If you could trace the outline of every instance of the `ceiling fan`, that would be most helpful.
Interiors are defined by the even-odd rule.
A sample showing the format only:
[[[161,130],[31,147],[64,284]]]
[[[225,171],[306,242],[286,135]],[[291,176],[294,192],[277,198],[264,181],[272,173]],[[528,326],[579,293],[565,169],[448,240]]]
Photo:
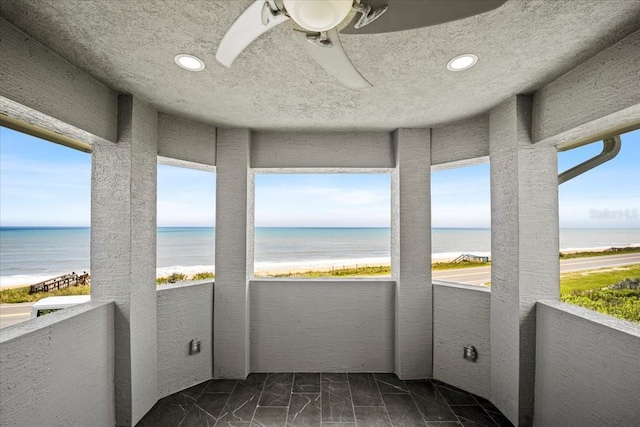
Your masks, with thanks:
[[[371,87],[370,83],[357,71],[342,47],[338,33],[338,27],[341,34],[373,34],[406,30],[435,25],[464,18],[492,10],[504,4],[507,0],[256,0],[236,19],[222,39],[215,57],[223,66],[230,67],[237,56],[251,43],[261,35],[272,28],[290,19],[294,21],[293,29],[297,39],[306,52],[331,75],[351,89],[358,90]]]

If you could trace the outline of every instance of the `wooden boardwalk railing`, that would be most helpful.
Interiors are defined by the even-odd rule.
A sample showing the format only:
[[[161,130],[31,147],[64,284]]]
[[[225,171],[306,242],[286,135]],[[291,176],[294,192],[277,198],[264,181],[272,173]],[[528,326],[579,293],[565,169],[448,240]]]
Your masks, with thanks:
[[[489,257],[485,256],[480,256],[469,254],[463,254],[458,257],[451,262],[456,263],[458,263],[464,261],[474,262],[479,263],[486,263],[489,261]]]
[[[70,274],[64,275],[53,278],[30,286],[30,294],[38,292],[49,292],[58,289],[63,289],[72,286],[90,285],[90,275],[86,272],[79,275],[74,272]]]

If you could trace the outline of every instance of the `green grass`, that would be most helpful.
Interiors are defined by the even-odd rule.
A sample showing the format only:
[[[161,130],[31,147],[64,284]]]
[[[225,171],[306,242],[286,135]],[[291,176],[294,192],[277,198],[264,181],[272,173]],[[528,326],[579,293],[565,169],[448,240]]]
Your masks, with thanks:
[[[437,262],[432,264],[432,270],[444,270],[464,268],[482,267],[491,266],[491,261],[485,263],[481,262],[461,261],[456,263],[450,262]]]
[[[628,266],[564,273],[560,274],[560,301],[579,306],[618,318],[635,322],[640,322],[640,289],[618,289],[616,285],[625,280],[640,280],[640,264],[633,264]]]
[[[560,282],[561,300],[573,304],[604,313],[616,317],[640,323],[640,289],[627,289],[623,288],[633,282],[627,281],[625,286],[617,286],[623,289],[608,288],[626,279],[633,279],[640,280],[640,264],[633,264],[628,266],[566,273],[561,274]],[[310,271],[299,273],[289,273],[272,275],[266,277],[283,278],[288,277],[311,278],[337,277],[378,276],[388,276],[392,273],[390,266],[363,266],[365,267],[336,269],[329,271]],[[90,293],[89,286],[72,287],[47,293],[29,294],[29,286],[0,291],[0,303],[34,302],[48,296],[85,295]],[[157,278],[157,285],[191,280],[203,280],[216,278],[213,272],[203,272],[189,276],[179,273],[175,273],[167,277]],[[459,263],[433,263],[434,270],[439,270],[486,266],[491,263],[482,263],[463,262]],[[633,251],[615,253],[625,253],[638,252],[638,248],[625,248]]]
[[[334,277],[372,276],[389,276],[391,273],[391,266],[366,266],[364,267],[350,268],[336,269],[328,271],[311,271],[296,273],[286,273],[260,276],[256,275],[256,277],[272,277],[279,278],[290,277],[311,278]]]
[[[290,277],[311,278],[334,277],[380,276],[391,276],[391,266],[362,266],[364,267],[343,268],[335,269],[328,271],[311,271],[291,273],[282,273],[270,275],[256,275],[256,277],[273,277],[277,278]],[[458,263],[446,262],[435,263],[431,266],[435,270],[444,270],[466,268],[490,266],[491,262],[485,263],[479,263],[467,261],[463,261]]]
[[[189,281],[193,281],[211,279],[215,278],[215,274],[212,272],[202,272],[191,275],[187,275],[180,273],[174,273],[169,276],[156,278],[156,284],[158,285],[171,284],[179,282]]]
[[[188,279],[187,275],[180,273],[174,273],[169,276],[156,278],[156,283],[159,285],[176,283],[177,282],[185,281]]]
[[[560,253],[560,259],[582,258],[589,257],[616,255],[634,253],[640,253],[640,247],[625,247],[623,248],[613,248],[602,251],[591,251],[571,253],[566,254]]]
[[[200,272],[202,273],[197,273],[192,276],[191,279],[195,281],[198,280],[214,279],[215,278],[215,274],[212,272]]]
[[[567,303],[579,306],[618,318],[634,322],[640,323],[640,290],[607,290],[597,290],[575,291],[561,296],[561,300]]]
[[[256,275],[256,277],[311,277],[315,278],[326,277],[368,276],[375,275],[390,275],[390,266],[366,266],[364,267],[335,269],[330,271],[310,271],[294,273],[285,273],[270,275]],[[445,270],[491,266],[491,261],[485,263],[468,261],[455,262],[436,262],[432,264],[432,270]],[[640,252],[640,248],[631,247],[633,248],[625,248],[618,251],[588,252],[584,256],[580,253],[563,255],[565,254],[560,254],[561,259],[610,255],[615,254]]]
[[[579,291],[598,290],[627,278],[631,278],[640,277],[640,264],[633,264],[622,267],[606,268],[585,271],[565,273],[561,274],[560,283],[560,289],[562,295],[573,291]]]
[[[635,322],[640,322],[640,289],[633,289],[634,285],[640,278],[640,263],[623,267],[609,268],[579,272],[565,273],[561,275],[561,301],[576,305],[618,318]]]
[[[379,276],[391,276],[391,266],[362,266],[364,267],[340,268],[327,271],[316,271],[296,272],[272,274],[256,274],[256,277],[266,277],[283,278],[287,277],[312,278],[335,277]],[[466,268],[491,266],[491,262],[485,263],[479,263],[467,261],[463,261],[458,263],[444,262],[434,263],[431,267],[435,270],[444,270]]]
[[[0,304],[15,303],[35,302],[43,298],[51,296],[90,295],[90,286],[74,286],[59,290],[48,292],[40,292],[29,295],[29,286],[0,290]],[[189,276],[179,273],[175,273],[167,277],[161,277],[156,279],[157,285],[167,284],[191,280],[200,280],[211,279],[215,277],[214,273],[210,272],[202,272]]]
[[[53,296],[84,295],[90,295],[90,286],[74,286],[49,292],[42,292],[31,294],[29,292],[30,286],[23,287],[3,290],[0,290],[0,303],[12,303],[35,302],[43,298]]]

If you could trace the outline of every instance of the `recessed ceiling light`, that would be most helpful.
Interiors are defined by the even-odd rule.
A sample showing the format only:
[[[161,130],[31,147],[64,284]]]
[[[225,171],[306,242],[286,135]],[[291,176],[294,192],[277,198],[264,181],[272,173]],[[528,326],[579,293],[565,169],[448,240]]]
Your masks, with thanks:
[[[191,71],[200,71],[204,69],[205,65],[203,61],[196,57],[192,55],[186,54],[180,54],[175,56],[175,61],[177,65],[184,69]]]
[[[474,66],[478,62],[478,57],[474,54],[464,54],[456,57],[450,60],[447,65],[447,69],[451,71],[461,71],[466,70]]]

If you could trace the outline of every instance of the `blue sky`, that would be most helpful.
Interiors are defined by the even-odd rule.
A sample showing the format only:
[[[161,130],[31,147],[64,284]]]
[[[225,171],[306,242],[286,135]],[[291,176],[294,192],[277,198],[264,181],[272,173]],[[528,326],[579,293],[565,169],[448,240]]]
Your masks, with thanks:
[[[390,174],[256,174],[255,185],[255,213],[257,226],[275,226],[370,227],[390,227],[390,193],[391,187]]]
[[[88,226],[90,215],[90,155],[0,127],[0,226]],[[386,227],[390,222],[390,176],[386,174],[310,174],[306,175],[256,174],[256,226],[353,226]],[[559,187],[561,227],[640,228],[640,218],[623,218],[595,219],[593,210],[610,212],[640,210],[640,130],[624,135],[621,153],[613,160]],[[434,227],[472,227],[485,228],[490,226],[489,164],[434,172],[432,176],[432,222]],[[213,226],[215,221],[215,173],[160,165],[158,169],[158,226]],[[601,142],[559,154],[559,170],[565,170],[601,151]]]
[[[194,226],[198,227],[215,225],[215,202],[216,174],[211,171],[196,170],[164,165],[158,165],[158,175],[157,222],[159,226]]]

